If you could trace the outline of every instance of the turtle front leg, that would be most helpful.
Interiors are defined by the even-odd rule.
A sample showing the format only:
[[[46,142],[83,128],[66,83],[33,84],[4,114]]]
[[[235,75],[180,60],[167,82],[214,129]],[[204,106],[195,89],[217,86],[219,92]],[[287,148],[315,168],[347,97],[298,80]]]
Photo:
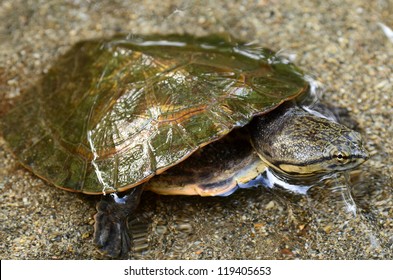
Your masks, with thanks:
[[[132,242],[129,233],[128,224],[128,220],[138,206],[143,189],[142,185],[137,187],[133,188],[120,197],[116,192],[102,197],[101,201],[97,203],[97,214],[94,216],[95,222],[94,243],[103,251],[108,255],[112,257],[118,257],[126,255],[131,250]]]

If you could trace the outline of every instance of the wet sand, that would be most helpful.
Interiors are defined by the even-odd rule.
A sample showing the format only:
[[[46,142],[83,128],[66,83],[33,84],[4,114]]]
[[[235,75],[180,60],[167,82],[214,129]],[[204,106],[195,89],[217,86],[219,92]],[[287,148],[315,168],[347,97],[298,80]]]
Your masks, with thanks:
[[[371,157],[360,169],[352,187],[352,195],[357,207],[356,216],[346,211],[346,206],[341,194],[328,187],[313,189],[308,196],[292,195],[280,190],[256,189],[242,190],[227,198],[168,197],[146,192],[139,210],[140,220],[136,222],[147,235],[128,257],[142,259],[393,259],[393,164],[393,125],[393,44],[382,31],[378,22],[393,28],[393,5],[391,1],[289,1],[248,1],[245,5],[226,1],[207,1],[202,4],[178,1],[118,1],[112,4],[89,4],[85,1],[41,1],[3,0],[0,5],[0,92],[0,102],[23,93],[48,69],[55,59],[77,41],[89,38],[108,36],[120,31],[138,34],[161,33],[189,33],[197,35],[227,32],[245,41],[256,41],[269,48],[296,54],[295,63],[327,87],[323,98],[348,109],[358,122]],[[8,151],[4,139],[0,137],[0,259],[105,259],[93,245],[92,240],[96,198],[68,192],[52,187],[22,168]],[[147,243],[148,250],[142,250]]]

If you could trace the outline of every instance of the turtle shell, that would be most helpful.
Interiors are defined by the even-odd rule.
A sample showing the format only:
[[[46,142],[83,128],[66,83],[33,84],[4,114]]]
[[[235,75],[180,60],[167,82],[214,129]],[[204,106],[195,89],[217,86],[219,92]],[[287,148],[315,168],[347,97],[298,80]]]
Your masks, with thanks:
[[[268,112],[287,100],[292,99],[308,91],[308,85],[299,69],[270,50],[254,45],[250,45],[219,36],[199,37],[172,35],[134,36],[118,35],[108,39],[89,40],[78,43],[56,61],[51,68],[36,85],[26,92],[16,106],[7,113],[3,122],[3,134],[12,150],[24,165],[40,177],[61,188],[91,194],[125,190],[140,184],[182,161],[198,149],[224,136],[236,127],[243,127],[256,115]]]

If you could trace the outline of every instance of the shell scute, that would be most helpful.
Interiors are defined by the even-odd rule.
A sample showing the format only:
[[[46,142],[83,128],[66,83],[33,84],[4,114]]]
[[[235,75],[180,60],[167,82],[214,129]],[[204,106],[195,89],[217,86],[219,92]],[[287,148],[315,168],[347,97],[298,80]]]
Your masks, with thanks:
[[[236,127],[244,126],[256,115],[266,113],[280,104],[307,91],[308,84],[303,78],[301,71],[269,50],[215,37],[196,38],[189,36],[167,35],[132,37],[118,36],[108,39],[91,40],[78,43],[56,61],[46,75],[22,97],[22,101],[6,115],[3,127],[4,135],[13,151],[25,166],[41,177],[55,185],[69,190],[93,194],[99,194],[106,190],[125,190],[143,182],[184,160],[201,147],[221,138]]]

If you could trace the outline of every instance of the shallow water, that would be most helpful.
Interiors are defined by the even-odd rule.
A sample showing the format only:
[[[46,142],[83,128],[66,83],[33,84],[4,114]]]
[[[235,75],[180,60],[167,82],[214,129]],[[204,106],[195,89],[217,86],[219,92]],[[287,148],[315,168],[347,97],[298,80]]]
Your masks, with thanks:
[[[153,212],[145,211],[145,206],[140,210],[152,216],[144,221],[151,226],[146,230],[145,249],[133,253],[135,258],[156,258],[185,259],[226,258],[230,255],[234,258],[245,257],[258,259],[285,258],[325,258],[328,254],[332,259],[355,255],[359,258],[391,258],[392,239],[383,232],[378,221],[372,218],[376,213],[358,202],[356,196],[345,183],[345,179],[340,183],[331,179],[330,184],[313,187],[308,194],[296,194],[280,188],[269,189],[262,187],[255,189],[240,190],[232,196],[221,200],[214,198],[185,198],[162,197],[152,203],[158,204]],[[147,193],[143,203],[158,198]],[[326,242],[335,243],[335,248],[327,249]],[[263,243],[255,242],[263,237]],[[210,246],[213,242],[221,245]]]
[[[110,4],[93,5],[83,2],[14,0],[1,2],[0,10],[3,20],[0,44],[0,98],[17,96],[37,80],[41,72],[48,68],[58,54],[65,52],[75,41],[112,34],[120,30],[135,33],[148,33],[189,32],[200,35],[225,31],[249,41],[257,41],[275,50],[288,49],[297,54],[295,63],[327,86],[324,98],[348,108],[359,124],[371,158],[351,180],[351,194],[356,206],[356,216],[347,207],[353,205],[348,195],[335,185],[312,188],[307,195],[295,195],[279,189],[262,188],[241,190],[226,198],[174,197],[159,196],[146,191],[138,213],[143,214],[136,230],[142,252],[133,253],[129,257],[149,259],[283,259],[393,259],[393,187],[392,148],[393,130],[392,123],[393,45],[381,29],[377,22],[393,27],[391,1],[298,1],[248,3],[244,4],[217,1],[204,5],[178,1],[171,1],[158,5],[153,1],[135,1],[133,5],[122,1]],[[0,258],[5,259],[78,259],[103,258],[92,244],[93,218],[96,199],[62,191],[47,185],[18,166],[11,154],[6,150],[4,141],[0,138]]]

